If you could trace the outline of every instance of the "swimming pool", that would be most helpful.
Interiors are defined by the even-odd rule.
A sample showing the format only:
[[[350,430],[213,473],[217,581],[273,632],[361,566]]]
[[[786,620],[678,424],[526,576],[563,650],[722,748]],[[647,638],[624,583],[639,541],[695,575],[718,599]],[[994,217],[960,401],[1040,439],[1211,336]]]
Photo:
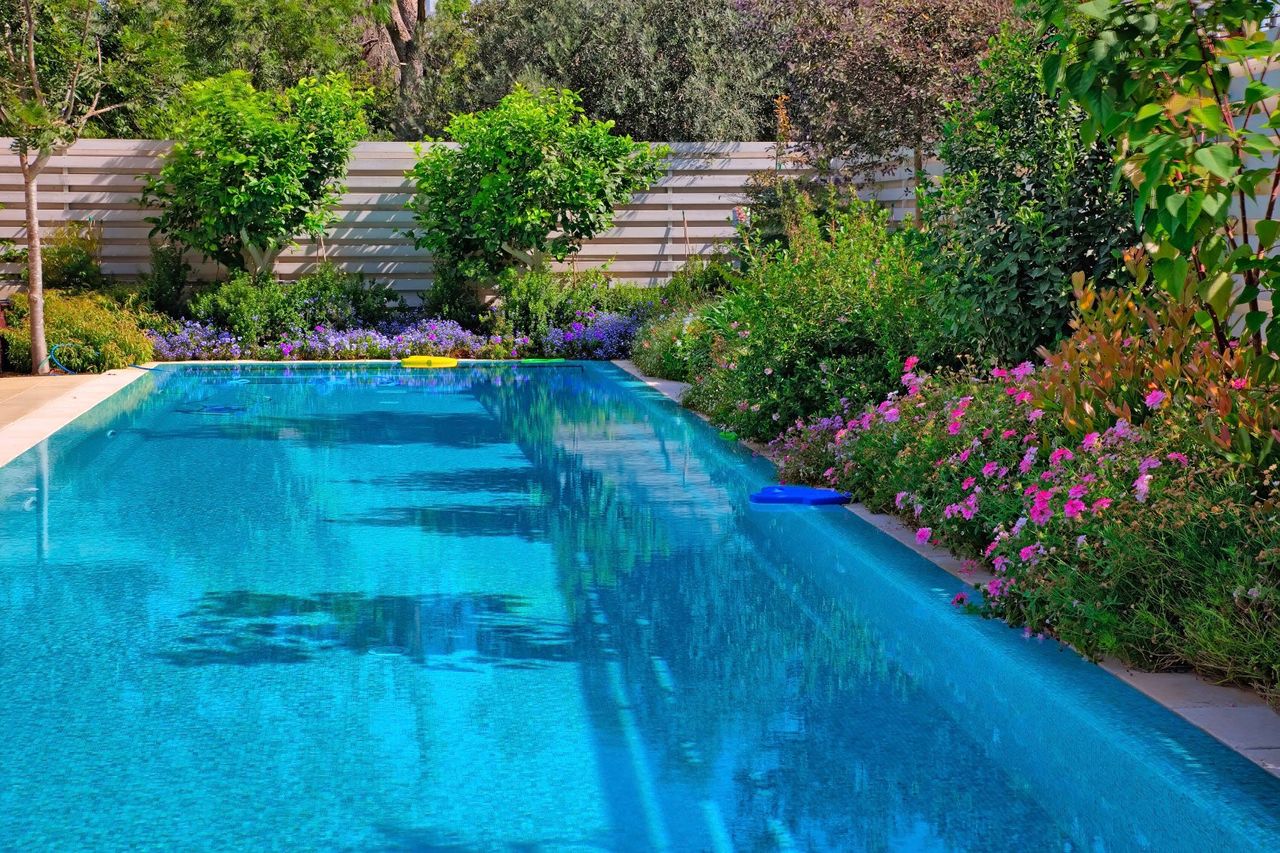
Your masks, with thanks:
[[[486,365],[416,372],[376,364],[159,368],[0,470],[0,842],[16,849],[633,850],[1251,850],[1280,845],[1280,781],[1072,653],[948,606],[960,583],[844,510],[752,508],[746,495],[773,479],[771,467],[609,364]]]

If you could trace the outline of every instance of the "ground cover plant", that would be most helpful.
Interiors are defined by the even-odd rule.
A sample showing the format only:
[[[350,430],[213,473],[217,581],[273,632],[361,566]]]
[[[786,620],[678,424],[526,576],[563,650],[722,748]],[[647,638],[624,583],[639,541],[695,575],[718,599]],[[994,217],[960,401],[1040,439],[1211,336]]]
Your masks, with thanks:
[[[1193,322],[1196,304],[1164,298],[1155,309],[1122,293],[1081,291],[1082,315],[1071,338],[1042,364],[925,374],[916,358],[905,361],[899,389],[871,407],[847,406],[829,416],[797,421],[775,443],[783,479],[838,487],[875,509],[898,514],[917,530],[917,541],[944,545],[995,574],[978,595],[958,595],[955,602],[1038,632],[1052,633],[1092,656],[1111,655],[1148,669],[1192,668],[1211,678],[1247,684],[1280,702],[1280,535],[1276,523],[1280,474],[1272,457],[1241,457],[1222,425],[1244,430],[1256,448],[1279,438],[1280,388],[1249,379],[1250,348],[1238,344],[1219,354],[1210,331]]]

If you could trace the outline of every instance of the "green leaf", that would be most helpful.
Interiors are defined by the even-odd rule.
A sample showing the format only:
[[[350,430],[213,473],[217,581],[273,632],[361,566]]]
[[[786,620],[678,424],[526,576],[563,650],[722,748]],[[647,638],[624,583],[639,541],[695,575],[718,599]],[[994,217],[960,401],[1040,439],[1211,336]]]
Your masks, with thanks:
[[[1255,221],[1254,227],[1258,240],[1260,249],[1268,249],[1274,244],[1277,237],[1280,233],[1280,221],[1268,219]]]
[[[1196,161],[1216,176],[1225,180],[1230,179],[1235,173],[1239,166],[1239,162],[1233,149],[1228,145],[1219,143],[1197,149],[1193,156]]]
[[[1083,3],[1076,7],[1075,11],[1088,17],[1100,20],[1105,20],[1108,16],[1115,4],[1115,0],[1090,0],[1090,2]]]

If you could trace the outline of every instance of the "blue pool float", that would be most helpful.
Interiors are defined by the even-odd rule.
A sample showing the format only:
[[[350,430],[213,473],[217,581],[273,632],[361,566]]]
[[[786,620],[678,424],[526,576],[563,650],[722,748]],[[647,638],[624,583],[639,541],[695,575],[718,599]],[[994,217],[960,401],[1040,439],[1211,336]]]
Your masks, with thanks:
[[[794,504],[810,506],[837,505],[850,503],[850,495],[835,490],[794,485],[775,485],[766,487],[750,495],[749,500],[754,503],[767,504]]]

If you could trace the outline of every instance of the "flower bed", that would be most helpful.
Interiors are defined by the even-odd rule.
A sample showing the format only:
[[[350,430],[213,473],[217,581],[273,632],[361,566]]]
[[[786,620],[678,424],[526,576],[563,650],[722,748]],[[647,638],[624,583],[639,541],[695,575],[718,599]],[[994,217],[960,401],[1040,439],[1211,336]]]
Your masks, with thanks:
[[[1258,481],[1199,438],[1195,404],[1154,388],[1145,392],[1139,411],[1080,437],[1045,412],[1045,395],[1060,378],[1029,363],[981,377],[953,374],[925,377],[910,358],[901,379],[903,388],[877,405],[811,421],[798,421],[775,442],[783,481],[819,483],[847,490],[874,510],[897,513],[917,528],[917,540],[943,545],[996,574],[972,600],[962,593],[955,602],[1037,632],[1050,632],[1092,656],[1109,655],[1152,669],[1193,668],[1209,677],[1251,685],[1274,701],[1280,700],[1280,526],[1277,522],[1274,470]]]

